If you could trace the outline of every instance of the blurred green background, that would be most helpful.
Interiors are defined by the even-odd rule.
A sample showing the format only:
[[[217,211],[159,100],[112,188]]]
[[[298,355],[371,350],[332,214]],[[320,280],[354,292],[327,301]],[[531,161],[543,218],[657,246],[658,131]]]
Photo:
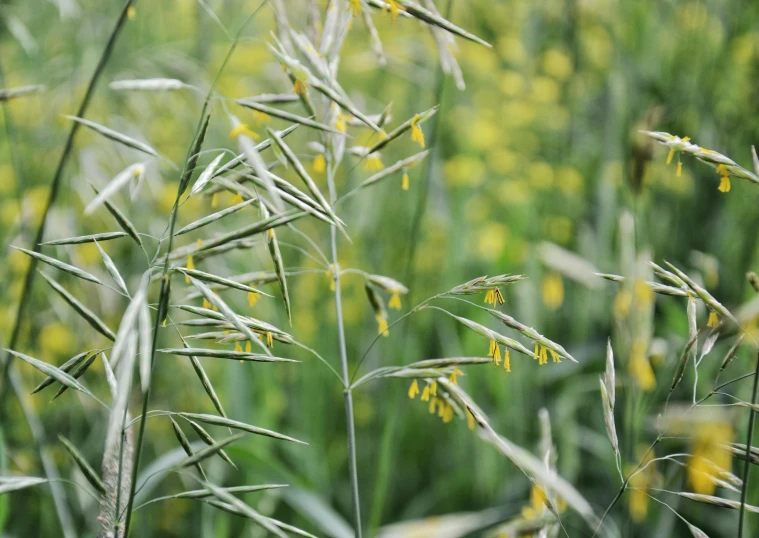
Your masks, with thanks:
[[[399,176],[341,206],[354,243],[340,242],[340,264],[399,279],[410,288],[402,309],[482,274],[519,273],[530,278],[506,289],[504,311],[565,346],[581,363],[539,367],[528,358],[512,355],[512,373],[484,367],[467,369],[460,382],[489,416],[495,430],[534,453],[539,439],[538,409],[549,410],[560,470],[601,514],[620,485],[605,432],[596,377],[602,369],[607,338],[623,330],[625,322],[612,315],[617,286],[578,276],[562,247],[602,272],[622,273],[618,220],[625,211],[634,216],[637,248],[659,263],[667,259],[697,278],[728,308],[753,299],[743,273],[756,269],[759,189],[735,178],[730,193],[718,192],[719,176],[710,168],[684,156],[682,176],[665,163],[667,151],[640,137],[638,129],[660,130],[691,138],[751,169],[750,146],[758,139],[756,74],[759,63],[759,5],[746,1],[594,0],[440,0],[437,7],[454,22],[493,44],[492,50],[457,39],[466,91],[440,75],[434,40],[420,22],[374,13],[388,62],[382,67],[371,52],[365,25],[355,19],[343,51],[339,81],[365,112],[379,113],[392,101],[393,126],[441,101],[437,119],[424,125],[432,157],[410,171],[410,190],[402,190]],[[2,104],[0,145],[0,333],[5,340],[11,329],[27,258],[8,245],[29,247],[70,122],[63,115],[74,114],[121,4],[88,0],[0,2],[0,88],[44,83],[46,92]],[[406,396],[407,382],[391,380],[364,385],[355,395],[362,510],[373,537],[381,525],[469,511],[480,522],[508,521],[529,504],[529,481],[505,458],[468,431],[464,420],[445,424]],[[309,448],[252,437],[228,449],[241,471],[216,461],[208,466],[212,478],[225,485],[288,482],[296,492],[247,495],[252,506],[321,535],[327,510],[349,521],[350,503],[342,388],[313,357],[281,346],[276,352],[304,361],[296,365],[241,364],[205,359],[204,364],[230,416],[307,440]],[[86,117],[150,143],[175,162],[183,160],[203,99],[195,92],[126,93],[107,88],[116,79],[169,77],[207,89],[231,42],[196,1],[180,0],[173,2],[138,2],[107,66]],[[618,427],[625,465],[637,463],[638,446],[654,440],[653,422],[669,389],[671,370],[689,334],[684,299],[657,297],[654,324],[656,390],[644,392],[627,383],[625,343],[616,350],[622,387]],[[93,198],[88,182],[101,186],[131,162],[128,151],[82,129],[65,174],[62,193],[47,225],[46,240],[119,229],[106,210],[84,218],[81,210]],[[441,315],[423,311],[396,326],[372,348],[360,370],[441,357],[486,355],[487,342]],[[18,350],[58,365],[79,351],[106,344],[37,278]],[[294,336],[338,365],[333,299],[325,269],[295,249],[282,246],[286,266],[310,270],[290,279]],[[43,394],[28,398],[41,417],[63,477],[77,477],[73,464],[56,440],[63,433],[99,468],[107,417],[92,401],[68,393],[51,404]],[[220,80],[218,93],[233,98],[292,90],[265,45],[274,26],[273,12],[266,6],[251,24]],[[247,522],[196,502],[176,500],[152,505],[136,512],[135,536],[257,536]],[[189,363],[177,357],[157,357],[151,409],[214,412]],[[115,201],[142,232],[158,236],[164,230],[176,190],[177,173],[162,165],[152,166],[137,202],[121,194]],[[53,536],[60,532],[49,494],[43,487],[0,498],[0,535]],[[345,275],[344,294],[349,360],[353,369],[378,330],[360,277]],[[40,463],[16,400],[9,397],[8,420],[1,425],[3,472],[40,476]],[[687,536],[688,531],[667,509],[652,504],[642,521],[631,521],[624,501],[611,514],[622,536]],[[712,536],[734,536],[736,513],[668,498],[681,514]],[[127,302],[61,274],[62,283],[116,328]],[[226,276],[273,268],[264,248],[200,262],[198,268]],[[102,244],[132,287],[146,268],[143,254],[127,238]],[[86,537],[97,533],[96,505],[75,487],[65,487],[77,529]],[[177,448],[168,420],[149,420],[144,465]],[[94,244],[45,250],[95,274],[106,274]],[[239,0],[208,0],[222,23],[234,32],[259,3]],[[216,102],[206,148],[236,148],[224,109]],[[287,328],[281,300],[260,300],[250,314]],[[349,157],[337,179],[342,193],[371,174]],[[196,487],[194,482],[172,475],[155,482],[147,498]],[[211,212],[209,198],[197,197],[181,208],[180,226]],[[247,222],[242,212],[198,235],[180,237],[179,246]],[[406,137],[382,153],[385,166],[418,150]],[[297,225],[327,252],[328,228],[305,220]],[[676,465],[660,469],[667,490],[684,486]],[[394,536],[440,536],[433,520]],[[83,379],[98,390],[107,391],[99,360]],[[305,26],[304,4],[286,1],[293,27]],[[753,353],[747,344],[739,352],[734,375],[750,370]],[[592,535],[578,517],[566,515],[569,536]],[[487,316],[465,305],[446,304],[451,310],[488,324]],[[304,157],[310,134],[301,129],[289,139]],[[26,365],[15,365],[32,386],[41,375]],[[249,111],[229,102],[229,111],[253,126]],[[309,249],[299,237],[283,229],[280,240]],[[243,313],[248,310],[244,293],[226,295]],[[715,362],[704,366],[702,388],[708,391]],[[352,134],[361,144],[370,134],[358,128]],[[759,488],[752,486],[748,501],[759,503]],[[756,336],[756,321],[748,317],[747,332]],[[183,283],[175,281],[176,300],[182,298]],[[745,413],[736,417],[739,435],[743,430]],[[747,400],[750,381],[737,390]],[[485,530],[450,535],[486,536]],[[717,356],[733,342],[718,342]],[[690,401],[687,388],[677,398]]]

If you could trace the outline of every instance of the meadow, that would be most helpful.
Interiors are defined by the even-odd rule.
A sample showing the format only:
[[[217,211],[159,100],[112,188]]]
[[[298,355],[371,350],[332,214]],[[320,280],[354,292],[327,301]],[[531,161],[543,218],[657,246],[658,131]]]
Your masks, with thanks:
[[[179,0],[172,2],[66,0],[0,1],[0,524],[0,537],[277,536],[398,538],[751,537],[759,533],[759,442],[753,434],[759,376],[759,211],[759,127],[752,125],[759,98],[759,5],[739,0]]]

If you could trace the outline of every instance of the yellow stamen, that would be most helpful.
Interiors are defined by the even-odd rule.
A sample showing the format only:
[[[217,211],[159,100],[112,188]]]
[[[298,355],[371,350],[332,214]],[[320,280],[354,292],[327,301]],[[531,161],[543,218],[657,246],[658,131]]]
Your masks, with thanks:
[[[433,396],[436,396],[437,383],[438,382],[434,381],[430,384],[430,391]]]
[[[468,409],[467,411],[467,424],[469,429],[473,431],[475,428],[475,420],[473,415]]]
[[[243,123],[239,123],[230,131],[229,136],[233,138],[244,135],[256,140],[260,137],[251,130],[247,125]]]
[[[253,292],[248,292],[248,302],[250,307],[256,306],[255,305],[258,299],[258,294]]]
[[[535,360],[539,360],[539,345],[536,341],[533,354],[533,359]]]
[[[296,80],[294,83],[293,89],[296,94],[301,95],[305,95],[307,87],[305,83],[306,82],[304,82],[300,80]]]
[[[719,191],[725,193],[729,192],[731,189],[731,184],[729,176],[725,175],[720,177],[722,178],[721,179],[720,184],[718,188]]]
[[[243,351],[241,346],[240,345],[239,341],[238,340],[235,344],[234,351],[237,352],[241,352]]]
[[[207,309],[211,309],[212,307],[211,303],[204,297],[203,300],[202,306]]]
[[[271,332],[267,332],[266,335],[266,343],[269,348],[272,348],[273,346],[273,336]]]
[[[551,356],[554,363],[560,363],[562,362],[560,357],[558,353],[557,353],[552,349],[549,348],[548,350]]]
[[[218,205],[218,193],[216,192],[214,192],[212,196],[211,202],[211,206],[212,208],[216,208]]]
[[[414,380],[409,388],[408,392],[408,396],[410,399],[414,399],[419,392],[419,388],[417,380]]]
[[[419,144],[421,148],[425,148],[425,142],[423,133],[418,123],[419,119],[419,115],[417,113],[411,121],[411,141]]]
[[[390,7],[391,19],[393,24],[395,23],[399,12],[401,10],[405,11],[405,8],[400,4],[398,0],[387,0]]]
[[[718,316],[715,312],[711,311],[708,318],[707,327],[714,328],[712,327],[717,327],[719,324],[719,320]]]
[[[374,153],[367,156],[365,160],[364,166],[366,170],[371,171],[376,171],[383,170],[384,166],[379,156],[375,153]]]
[[[245,350],[246,353],[251,353],[252,349],[252,345],[249,339],[246,343]]]
[[[493,289],[491,289],[487,291],[484,302],[487,304],[491,304],[491,305],[495,306],[496,302],[496,300],[495,293]]]
[[[128,19],[133,21],[136,17],[137,11],[136,13],[136,8],[133,6],[129,6],[126,14]]]
[[[409,178],[408,173],[404,171],[402,178],[402,190],[407,191],[409,188]]]
[[[388,325],[387,320],[379,314],[375,316],[378,326],[378,334],[381,334],[386,337],[389,336]]]
[[[438,399],[439,398],[435,397],[431,399],[431,400],[428,407],[428,410],[430,414],[434,414]]]
[[[453,408],[451,404],[447,403],[442,417],[444,423],[450,423],[453,417]]]
[[[421,401],[429,401],[430,397],[430,389],[428,384],[424,389],[422,393]]]
[[[458,368],[454,368],[448,379],[452,384],[457,385],[457,375],[460,375],[464,373],[459,369]]]
[[[543,346],[541,347],[540,356],[540,364],[542,365],[546,365],[548,361],[547,354],[547,349]]]
[[[401,301],[400,297],[398,293],[393,293],[388,303],[388,307],[392,309],[399,310],[401,309]]]
[[[244,199],[241,194],[238,193],[232,197],[231,202],[232,205],[236,205],[244,202]]]
[[[352,16],[356,16],[360,14],[362,10],[361,3],[360,5],[360,0],[350,0],[349,3],[349,8],[351,12]]]
[[[504,349],[504,368],[507,372],[511,372],[510,361],[510,353],[508,349]]]
[[[667,166],[670,165],[675,153],[675,151],[674,149],[670,149],[670,150],[667,157],[666,164]]]
[[[267,123],[271,120],[270,116],[268,114],[255,110],[252,113],[253,120],[256,125]]]
[[[192,255],[189,255],[187,259],[186,269],[190,270],[194,270],[195,266],[193,260]],[[190,277],[186,274],[185,277],[186,284],[190,284]]]
[[[166,319],[164,319],[162,323],[162,327],[165,328],[166,326]]]
[[[680,160],[677,164],[676,178],[677,177],[681,177],[682,173],[682,163]]]
[[[319,173],[323,173],[326,169],[326,160],[323,154],[319,154],[313,161],[313,168],[315,172]]]

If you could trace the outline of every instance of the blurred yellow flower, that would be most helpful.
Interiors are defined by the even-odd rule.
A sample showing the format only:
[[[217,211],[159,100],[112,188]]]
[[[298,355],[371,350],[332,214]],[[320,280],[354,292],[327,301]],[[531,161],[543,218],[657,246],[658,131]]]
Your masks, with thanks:
[[[546,307],[551,310],[556,310],[562,305],[564,298],[564,290],[562,278],[557,272],[550,272],[543,278],[542,287],[542,298]]]
[[[733,430],[731,424],[718,422],[703,422],[697,424],[694,433],[692,443],[691,456],[688,462],[688,478],[694,492],[707,495],[712,495],[717,487],[713,479],[719,478],[721,473],[730,471],[732,461],[730,453],[723,448],[732,442]]]
[[[647,355],[648,345],[645,340],[638,338],[633,341],[628,367],[629,372],[636,381],[637,385],[643,390],[648,392],[652,390],[656,387],[656,381],[655,376]]]
[[[545,52],[542,59],[542,66],[545,73],[558,80],[563,81],[569,78],[573,71],[572,61],[569,55],[560,49],[552,48]]]

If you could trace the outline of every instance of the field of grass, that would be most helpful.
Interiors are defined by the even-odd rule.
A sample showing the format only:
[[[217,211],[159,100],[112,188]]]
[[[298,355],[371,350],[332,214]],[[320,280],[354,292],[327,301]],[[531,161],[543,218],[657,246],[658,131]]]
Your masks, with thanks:
[[[67,0],[0,1],[0,516],[0,537],[296,536],[409,538],[750,537],[759,534],[759,441],[753,435],[759,343],[759,174],[757,109],[759,105],[759,4],[737,0],[179,0],[172,2]]]

